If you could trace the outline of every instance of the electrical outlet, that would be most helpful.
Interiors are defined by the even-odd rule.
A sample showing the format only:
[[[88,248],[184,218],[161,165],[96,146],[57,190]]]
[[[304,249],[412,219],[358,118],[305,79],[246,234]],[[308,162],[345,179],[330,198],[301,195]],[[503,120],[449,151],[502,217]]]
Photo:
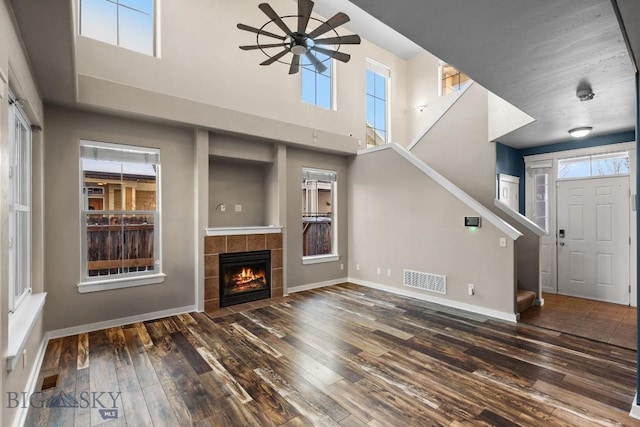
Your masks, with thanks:
[[[470,296],[474,296],[475,294],[475,288],[474,284],[470,283],[469,282],[468,289],[468,293]]]
[[[377,274],[380,275],[381,273],[381,268],[379,267],[377,267]]]
[[[236,204],[235,207],[235,212],[242,212],[242,205],[240,204]]]
[[[391,277],[392,274],[391,269],[387,269],[387,276],[390,277]]]
[[[360,269],[360,265],[358,264],[356,264],[356,270],[359,271]]]
[[[500,247],[505,247],[507,246],[507,242],[506,238],[502,237],[499,239],[499,243]]]
[[[341,263],[340,266],[340,270],[344,270],[344,264]]]

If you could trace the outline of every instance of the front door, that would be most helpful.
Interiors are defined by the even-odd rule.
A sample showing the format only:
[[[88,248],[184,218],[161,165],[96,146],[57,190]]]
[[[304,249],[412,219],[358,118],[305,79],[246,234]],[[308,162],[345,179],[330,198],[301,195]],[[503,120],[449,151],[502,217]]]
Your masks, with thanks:
[[[625,176],[562,181],[558,182],[557,205],[558,277],[558,293],[572,296],[628,305],[630,301],[629,286],[630,239],[629,228],[630,213],[629,178]]]

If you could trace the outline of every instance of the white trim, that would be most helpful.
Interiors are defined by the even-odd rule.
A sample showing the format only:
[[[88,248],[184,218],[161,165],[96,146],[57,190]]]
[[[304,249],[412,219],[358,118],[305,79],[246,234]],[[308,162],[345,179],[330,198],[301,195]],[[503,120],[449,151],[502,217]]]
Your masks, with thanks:
[[[447,299],[436,297],[407,289],[351,278],[348,278],[348,282],[359,285],[388,292],[395,294],[433,303],[452,308],[458,309],[469,312],[502,320],[513,323],[517,322],[518,316],[514,313],[509,313],[495,310]]]
[[[283,228],[282,226],[268,225],[270,226],[235,227],[226,227],[206,228],[205,230],[206,236],[219,236],[238,235],[261,234],[270,234],[281,233]]]
[[[322,255],[306,256],[302,257],[302,264],[305,265],[317,264],[329,262],[334,262],[340,260],[340,254],[325,254],[327,255]]]
[[[613,152],[635,150],[635,142],[628,142],[624,143],[618,143],[608,144],[584,148],[561,151],[557,151],[526,156],[524,156],[525,168],[529,167],[528,163],[539,161],[552,160],[564,158],[577,157],[582,155],[601,154]]]
[[[185,306],[148,313],[93,323],[49,331],[46,334],[46,338],[51,339],[60,338],[110,328],[117,327],[140,322],[148,321],[181,314],[184,314],[196,311],[195,305]]]
[[[84,293],[117,289],[156,284],[160,284],[164,282],[166,274],[162,273],[157,273],[157,274],[121,277],[110,279],[83,282],[77,283],[78,293]]]
[[[357,151],[357,155],[363,155],[389,149],[393,150],[412,164],[457,198],[500,230],[513,240],[516,240],[523,235],[519,231],[503,220],[472,197],[435,170],[423,162],[405,148],[396,143],[390,143],[385,145]]]
[[[540,237],[548,234],[546,231],[542,229],[536,224],[528,218],[510,208],[507,204],[500,200],[494,198],[494,205],[498,208],[503,212],[533,233]]]
[[[443,97],[447,102],[443,106],[439,107],[442,109],[441,113],[437,115],[433,115],[427,123],[423,131],[419,133],[417,137],[408,145],[407,149],[411,151],[437,123],[457,102],[466,91],[473,85],[474,81],[471,81],[464,86],[461,90],[447,96],[448,97]],[[440,79],[440,88],[442,83]]]
[[[45,303],[46,293],[31,294],[30,292],[22,302],[16,311],[9,314],[8,319],[9,324],[8,331],[7,370],[12,371],[18,362],[37,320],[41,315]]]
[[[341,279],[336,279],[320,282],[315,283],[296,286],[288,288],[288,294],[293,293],[325,287],[330,286],[336,285],[348,282],[350,280],[346,278],[339,278]]]
[[[46,334],[42,339],[34,359],[34,362],[25,385],[25,393],[30,396],[35,391],[38,384],[38,380],[47,347],[49,342],[49,339]],[[21,405],[17,408],[17,412],[14,418],[13,427],[23,427],[26,421],[29,405]]]
[[[640,405],[638,405],[638,397],[637,392],[636,394],[633,401],[629,415],[631,417],[636,419],[640,419]]]

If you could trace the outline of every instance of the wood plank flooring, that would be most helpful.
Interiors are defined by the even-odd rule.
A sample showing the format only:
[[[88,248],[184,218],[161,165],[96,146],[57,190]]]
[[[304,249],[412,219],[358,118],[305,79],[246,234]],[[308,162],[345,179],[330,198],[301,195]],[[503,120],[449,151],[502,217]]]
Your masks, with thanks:
[[[48,345],[38,385],[54,386],[41,392],[40,400],[49,403],[29,408],[26,426],[455,426],[639,426],[640,422],[627,416],[635,392],[636,352],[532,326],[505,323],[350,284],[345,284],[296,294],[281,299],[209,314],[193,313],[53,340]]]

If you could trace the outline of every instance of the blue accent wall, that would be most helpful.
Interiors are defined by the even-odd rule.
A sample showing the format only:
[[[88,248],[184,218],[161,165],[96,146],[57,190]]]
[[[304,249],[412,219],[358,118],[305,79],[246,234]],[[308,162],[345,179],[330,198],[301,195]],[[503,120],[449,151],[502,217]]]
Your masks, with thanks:
[[[525,215],[525,202],[526,198],[525,187],[525,172],[524,157],[526,156],[593,147],[636,141],[636,131],[624,132],[601,136],[597,136],[589,138],[573,139],[557,143],[520,149],[516,149],[497,142],[496,145],[496,174],[505,174],[520,177],[520,201],[519,210],[521,214]]]

